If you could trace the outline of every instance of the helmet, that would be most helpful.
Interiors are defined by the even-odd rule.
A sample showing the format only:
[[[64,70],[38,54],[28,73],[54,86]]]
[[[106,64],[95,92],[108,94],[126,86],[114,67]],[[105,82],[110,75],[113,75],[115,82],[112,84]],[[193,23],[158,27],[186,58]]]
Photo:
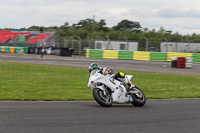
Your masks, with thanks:
[[[89,72],[90,72],[95,69],[99,69],[99,65],[95,63],[91,63],[89,67],[88,66]]]
[[[117,79],[121,79],[125,78],[125,74],[123,72],[119,72],[115,74],[114,78]]]
[[[122,72],[119,72],[120,78],[124,78],[125,76],[126,75]]]

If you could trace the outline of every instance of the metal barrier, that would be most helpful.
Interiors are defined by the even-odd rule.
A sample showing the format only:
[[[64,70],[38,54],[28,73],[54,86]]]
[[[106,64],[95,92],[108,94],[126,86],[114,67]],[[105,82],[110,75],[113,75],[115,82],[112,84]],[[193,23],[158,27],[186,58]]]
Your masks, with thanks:
[[[152,61],[171,61],[171,58],[174,57],[188,57],[193,58],[193,63],[200,63],[200,54],[194,53],[180,53],[162,52],[156,52],[138,51],[126,51],[108,50],[99,50],[87,49],[86,57],[89,58],[99,58],[116,59],[122,59],[135,60]]]

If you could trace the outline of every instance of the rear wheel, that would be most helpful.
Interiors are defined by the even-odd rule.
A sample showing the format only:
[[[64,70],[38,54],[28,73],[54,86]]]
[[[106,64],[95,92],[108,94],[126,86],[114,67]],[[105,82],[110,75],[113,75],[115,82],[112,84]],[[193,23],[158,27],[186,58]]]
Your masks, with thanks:
[[[93,96],[94,98],[97,102],[98,103],[102,106],[104,107],[108,107],[112,106],[112,98],[109,92],[109,91],[106,90],[106,95],[104,95],[104,92],[100,89],[98,88],[94,88],[93,91]]]
[[[146,103],[146,99],[144,93],[137,87],[135,87],[134,86],[133,91],[137,91],[137,93],[135,93],[131,94],[133,101],[134,102],[130,102],[135,106],[142,106]]]

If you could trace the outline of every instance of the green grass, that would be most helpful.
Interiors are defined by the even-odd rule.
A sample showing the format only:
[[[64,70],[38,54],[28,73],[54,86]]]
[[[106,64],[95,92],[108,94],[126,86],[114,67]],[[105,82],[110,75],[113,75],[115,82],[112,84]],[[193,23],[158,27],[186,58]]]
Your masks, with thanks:
[[[89,73],[87,68],[77,68],[56,66],[36,65],[28,64],[10,63],[6,63],[0,62],[0,100],[93,100],[91,88],[90,90],[87,86],[88,79],[89,77]],[[133,80],[132,80],[135,84],[137,86],[142,89],[148,99],[153,98],[189,98],[200,97],[200,76],[190,75],[181,75],[165,74],[149,73],[141,72],[125,71],[121,71],[127,74],[134,75]]]

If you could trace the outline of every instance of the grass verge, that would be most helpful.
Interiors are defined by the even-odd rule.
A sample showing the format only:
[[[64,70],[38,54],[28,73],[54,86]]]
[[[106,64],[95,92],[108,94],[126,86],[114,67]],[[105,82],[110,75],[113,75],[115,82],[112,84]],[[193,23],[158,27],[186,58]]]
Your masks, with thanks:
[[[89,76],[88,68],[80,68],[68,67],[56,66],[36,65],[28,64],[12,63],[8,63],[0,62],[0,100],[93,100],[92,92],[87,86]],[[132,80],[135,85],[142,89],[148,99],[161,98],[191,98],[200,97],[200,76],[192,75],[180,75],[151,73],[141,72],[127,71],[123,71],[125,74],[134,75]]]

